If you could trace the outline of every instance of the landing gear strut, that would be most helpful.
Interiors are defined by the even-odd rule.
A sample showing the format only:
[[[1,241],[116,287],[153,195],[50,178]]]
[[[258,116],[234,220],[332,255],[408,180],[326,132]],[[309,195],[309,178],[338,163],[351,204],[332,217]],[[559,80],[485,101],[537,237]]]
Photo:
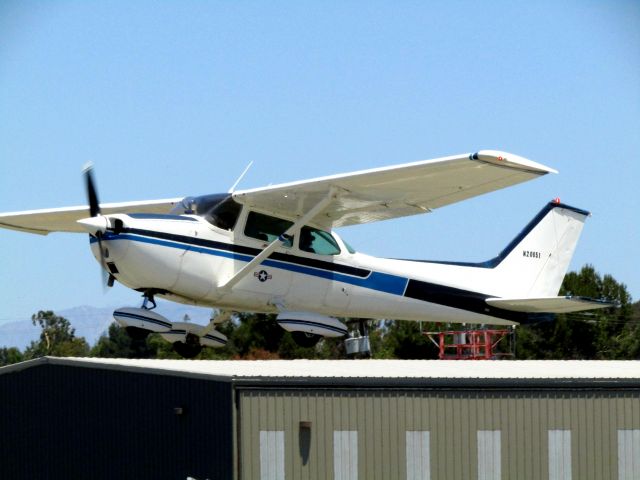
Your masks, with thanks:
[[[143,295],[144,298],[143,303],[141,308],[145,309],[146,310],[151,310],[156,309],[157,305],[154,299],[154,295],[153,291],[146,291]],[[152,305],[150,308],[148,305],[150,302]]]
[[[150,330],[133,326],[128,326],[124,328],[126,332],[131,339],[135,341],[145,341],[149,334]],[[154,299],[154,291],[145,291],[143,295],[144,299],[141,308],[145,310],[153,310],[157,305]],[[148,304],[151,303],[151,306]]]

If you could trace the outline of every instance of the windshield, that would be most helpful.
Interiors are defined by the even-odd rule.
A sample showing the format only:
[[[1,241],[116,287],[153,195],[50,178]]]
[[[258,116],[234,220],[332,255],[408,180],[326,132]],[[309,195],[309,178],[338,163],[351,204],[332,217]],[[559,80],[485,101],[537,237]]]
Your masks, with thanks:
[[[186,197],[172,209],[171,213],[179,215],[182,214],[194,214],[203,216],[214,206],[220,203],[228,197],[228,194],[210,194],[212,195],[196,196],[198,197],[190,196]]]
[[[214,205],[205,216],[205,219],[215,226],[222,229],[231,231],[235,226],[241,211],[241,205],[234,201],[231,196],[229,196],[219,203]]]
[[[224,230],[232,230],[235,226],[237,220],[241,210],[241,205],[235,202],[230,194],[211,194],[197,197],[186,197],[172,209],[171,214],[194,214],[202,217],[215,226]]]

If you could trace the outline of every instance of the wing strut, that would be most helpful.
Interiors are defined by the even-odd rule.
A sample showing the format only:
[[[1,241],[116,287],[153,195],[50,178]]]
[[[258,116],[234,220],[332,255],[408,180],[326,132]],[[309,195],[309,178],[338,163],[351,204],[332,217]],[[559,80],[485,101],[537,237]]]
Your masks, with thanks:
[[[337,197],[337,191],[335,187],[331,187],[327,195],[305,214],[299,218],[277,239],[273,241],[226,282],[218,287],[218,292],[222,295],[229,292],[236,284],[251,272],[258,265],[286,241],[288,236],[305,224],[311,221],[325,209]]]

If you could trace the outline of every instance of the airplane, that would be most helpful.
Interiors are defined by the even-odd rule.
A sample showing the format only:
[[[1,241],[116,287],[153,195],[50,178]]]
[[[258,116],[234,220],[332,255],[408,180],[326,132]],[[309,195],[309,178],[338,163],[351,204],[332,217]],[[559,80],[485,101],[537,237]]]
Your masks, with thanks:
[[[301,346],[313,346],[322,338],[348,335],[348,329],[339,317],[474,324],[515,325],[556,314],[609,307],[612,303],[580,297],[557,296],[589,211],[551,200],[495,258],[479,263],[409,260],[373,257],[355,250],[332,229],[426,213],[453,203],[553,173],[554,169],[513,154],[492,150],[481,151],[252,189],[234,190],[238,182],[226,193],[148,201],[100,204],[91,167],[84,171],[89,206],[35,210],[0,214],[0,227],[44,235],[54,232],[89,233],[91,251],[107,276],[109,287],[116,281],[143,294],[142,306],[117,308],[113,317],[132,337],[142,339],[153,331],[172,343],[176,352],[187,359],[197,356],[203,346],[222,347],[228,339],[215,328],[238,310],[276,314],[276,320]],[[172,321],[154,311],[156,297],[185,304],[211,307],[221,312],[205,326]]]

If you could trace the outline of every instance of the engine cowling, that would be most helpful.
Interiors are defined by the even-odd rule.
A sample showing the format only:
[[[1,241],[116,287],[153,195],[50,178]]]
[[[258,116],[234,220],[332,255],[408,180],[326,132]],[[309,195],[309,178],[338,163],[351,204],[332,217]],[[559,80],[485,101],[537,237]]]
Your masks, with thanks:
[[[347,334],[348,330],[346,326],[336,318],[310,312],[290,312],[286,311],[279,314],[276,319],[277,323],[284,329],[290,332],[302,332],[307,334],[318,335],[326,337],[339,337]]]

